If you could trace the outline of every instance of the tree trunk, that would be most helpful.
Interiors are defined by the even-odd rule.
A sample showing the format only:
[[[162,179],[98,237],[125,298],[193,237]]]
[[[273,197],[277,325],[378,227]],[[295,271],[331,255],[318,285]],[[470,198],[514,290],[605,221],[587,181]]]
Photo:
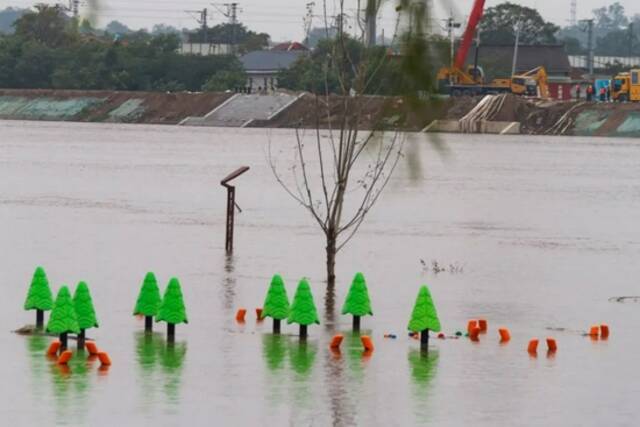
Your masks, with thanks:
[[[355,332],[359,332],[360,330],[360,316],[353,316],[353,331]]]
[[[173,342],[175,339],[175,324],[169,323],[167,323],[167,339],[169,342]]]
[[[152,332],[153,330],[153,316],[145,316],[145,332]]]
[[[428,350],[429,338],[429,330],[427,329],[422,331],[421,331],[420,335],[421,347],[422,350],[426,351]]]
[[[36,310],[36,328],[40,330],[44,328],[44,311],[42,310]]]
[[[333,230],[329,230],[327,234],[326,258],[327,276],[327,287],[331,289],[335,289],[335,265],[337,249],[336,248],[336,243],[337,237]]]
[[[279,319],[273,319],[273,334],[280,334],[280,328],[281,320]]]
[[[67,333],[63,333],[59,335],[60,347],[59,352],[61,353],[67,350],[68,344],[68,335]]]
[[[80,353],[80,351],[84,351],[85,343],[86,339],[85,338],[85,329],[80,329],[80,332],[77,337],[77,349]]]
[[[306,340],[307,336],[308,336],[307,329],[307,325],[300,325],[300,330],[299,335],[301,340]]]

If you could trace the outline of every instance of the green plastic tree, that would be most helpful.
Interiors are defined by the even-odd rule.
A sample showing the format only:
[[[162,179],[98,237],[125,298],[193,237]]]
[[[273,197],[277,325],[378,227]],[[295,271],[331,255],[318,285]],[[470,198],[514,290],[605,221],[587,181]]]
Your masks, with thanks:
[[[413,332],[421,332],[421,343],[423,347],[428,347],[429,331],[430,330],[437,332],[441,331],[441,326],[433,300],[427,286],[422,286],[419,291],[409,324],[408,329]]]
[[[46,274],[43,268],[39,266],[35,270],[24,306],[24,310],[36,310],[36,327],[40,329],[44,326],[44,311],[48,311],[52,309],[53,305],[53,297]]]
[[[74,294],[73,301],[80,331],[78,335],[77,346],[79,350],[84,349],[85,339],[85,330],[95,327],[99,327],[91,295],[87,285],[84,281],[80,281],[77,286]]]
[[[133,314],[145,316],[145,330],[152,331],[153,327],[153,317],[157,315],[162,301],[156,277],[153,272],[148,272],[141,287],[140,291],[134,310]]]
[[[80,333],[80,328],[78,322],[74,305],[71,295],[67,286],[62,286],[57,295],[49,320],[45,331],[60,335],[61,351],[67,350],[67,333]]]
[[[299,283],[292,303],[287,321],[289,324],[296,323],[300,325],[300,338],[306,338],[307,334],[307,326],[313,324],[320,324],[316,308],[310,286],[307,279],[302,279]]]
[[[351,314],[353,317],[353,328],[355,332],[360,329],[360,317],[368,315],[373,315],[371,304],[365,279],[362,273],[357,273],[354,278],[342,309],[342,314]]]
[[[287,319],[290,306],[284,282],[280,275],[276,274],[272,278],[263,307],[262,318],[271,317],[273,320],[273,333],[280,333],[280,324],[282,319]]]
[[[169,340],[173,340],[175,333],[175,324],[188,323],[183,297],[180,284],[177,278],[172,278],[169,283],[165,291],[156,319],[157,322],[162,321],[168,322],[167,335]]]

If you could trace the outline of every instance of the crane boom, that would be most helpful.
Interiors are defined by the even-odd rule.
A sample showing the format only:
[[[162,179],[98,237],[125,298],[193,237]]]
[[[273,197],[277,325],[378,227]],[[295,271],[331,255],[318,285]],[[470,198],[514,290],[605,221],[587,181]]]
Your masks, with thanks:
[[[464,70],[464,65],[468,52],[470,48],[478,25],[483,16],[485,0],[475,0],[461,44],[458,50],[454,64],[454,67],[460,70]]]

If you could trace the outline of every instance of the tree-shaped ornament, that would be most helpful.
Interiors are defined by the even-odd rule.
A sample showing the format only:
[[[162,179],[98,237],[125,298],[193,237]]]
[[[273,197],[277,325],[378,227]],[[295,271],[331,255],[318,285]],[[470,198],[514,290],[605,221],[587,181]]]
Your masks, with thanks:
[[[24,305],[24,310],[36,310],[36,327],[41,330],[44,326],[44,312],[52,309],[53,305],[53,297],[45,271],[42,267],[37,267],[33,276]]]
[[[353,317],[353,331],[359,331],[360,327],[360,317],[368,315],[373,315],[371,304],[365,279],[362,273],[357,273],[353,280],[344,304],[342,310],[342,315],[351,314]]]
[[[99,327],[91,295],[87,285],[84,281],[80,281],[77,286],[73,298],[74,306],[80,331],[77,338],[77,347],[79,351],[85,348],[85,330],[90,328]]]
[[[408,327],[409,331],[416,332],[420,332],[421,336],[421,345],[424,349],[428,349],[429,331],[440,332],[441,330],[441,326],[433,300],[427,286],[422,286],[417,297]]]
[[[296,323],[300,325],[300,338],[305,339],[307,336],[307,326],[313,324],[320,324],[316,308],[310,286],[307,279],[302,279],[299,283],[291,305],[289,314],[287,324]]]
[[[153,330],[153,319],[158,313],[161,303],[161,296],[156,277],[153,272],[148,272],[141,287],[140,291],[134,310],[133,314],[138,315],[145,316],[145,331],[150,332]]]
[[[157,322],[162,321],[167,322],[167,337],[168,341],[173,341],[175,337],[175,324],[188,323],[183,297],[180,284],[177,278],[172,278],[169,283],[165,291],[156,319]]]
[[[284,282],[280,275],[276,274],[272,279],[263,305],[262,318],[271,317],[273,320],[273,334],[280,334],[280,327],[281,321],[288,318],[290,306]]]
[[[68,333],[74,333],[78,334],[80,330],[73,301],[67,285],[61,287],[56,297],[50,317],[46,327],[46,332],[58,334],[60,342],[60,352],[67,350]]]

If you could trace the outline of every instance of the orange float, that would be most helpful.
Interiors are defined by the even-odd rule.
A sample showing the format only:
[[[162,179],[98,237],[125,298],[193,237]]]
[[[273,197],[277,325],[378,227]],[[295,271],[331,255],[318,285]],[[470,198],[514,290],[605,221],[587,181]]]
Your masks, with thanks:
[[[597,325],[592,325],[590,329],[589,336],[596,339],[599,337],[600,333],[600,327]]]
[[[372,352],[374,349],[374,347],[372,339],[368,336],[364,335],[365,336],[361,336],[361,341],[363,346],[365,350],[365,352]]]
[[[511,340],[510,331],[506,328],[500,328],[499,331],[500,338],[500,342],[505,343]]]
[[[73,354],[72,351],[68,350],[62,352],[57,361],[58,364],[61,365],[66,365],[71,358]]]
[[[97,345],[92,341],[88,341],[85,343],[85,347],[87,351],[88,351],[90,355],[97,355],[99,351]]]
[[[100,361],[101,365],[108,366],[109,366],[112,364],[111,360],[109,356],[106,352],[99,352],[97,355]]]
[[[479,335],[481,331],[481,329],[477,326],[470,331],[469,336],[470,340],[476,342],[480,341],[479,340]]]
[[[343,336],[342,334],[336,334],[332,339],[330,344],[330,348],[336,350],[334,349],[339,349],[344,337]]]
[[[550,337],[546,339],[548,350],[550,352],[556,352],[557,350],[557,344],[555,339]]]
[[[600,335],[602,339],[607,339],[609,336],[610,331],[609,330],[609,326],[605,324],[601,324],[600,327]]]
[[[533,338],[535,339],[530,340],[528,346],[528,352],[532,354],[536,354],[539,341],[540,340]]]
[[[49,356],[55,356],[60,348],[61,343],[57,340],[56,340],[52,342],[49,347],[46,354]]]
[[[469,320],[468,323],[467,329],[467,333],[471,334],[472,329],[479,326],[477,320]]]
[[[262,308],[257,308],[255,309],[256,313],[256,317],[258,321],[262,321],[263,320],[262,316],[263,310]]]
[[[244,323],[245,321],[246,312],[247,310],[243,308],[242,308],[237,311],[236,316],[235,318],[238,323]]]
[[[478,321],[478,325],[480,329],[481,332],[487,332],[488,328],[488,324],[486,319],[479,319]]]

